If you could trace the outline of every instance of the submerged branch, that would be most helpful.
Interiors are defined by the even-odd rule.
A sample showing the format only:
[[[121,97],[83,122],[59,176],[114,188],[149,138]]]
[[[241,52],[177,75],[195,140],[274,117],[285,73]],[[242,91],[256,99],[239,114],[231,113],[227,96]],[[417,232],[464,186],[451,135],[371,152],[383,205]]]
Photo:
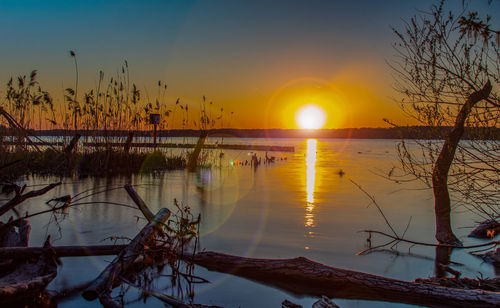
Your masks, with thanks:
[[[56,187],[62,184],[60,183],[62,182],[56,182],[58,183],[53,183],[39,190],[31,191],[27,193],[23,194],[20,192],[16,192],[16,196],[12,199],[0,207],[0,216],[12,209],[19,204],[23,202],[27,199],[45,194],[46,193]]]

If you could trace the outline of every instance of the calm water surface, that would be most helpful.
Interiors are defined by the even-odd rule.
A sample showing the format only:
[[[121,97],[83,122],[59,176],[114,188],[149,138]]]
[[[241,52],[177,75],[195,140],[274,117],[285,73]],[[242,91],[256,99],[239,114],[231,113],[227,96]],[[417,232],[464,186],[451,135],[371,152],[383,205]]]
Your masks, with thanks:
[[[78,180],[64,179],[65,184],[41,198],[27,202],[20,207],[20,212],[46,209],[45,200],[67,194],[74,195],[90,190],[94,192],[104,191],[81,201],[110,201],[133,205],[122,185],[132,183],[154,212],[163,207],[172,207],[174,198],[191,207],[193,214],[201,214],[201,245],[203,249],[250,257],[285,258],[303,256],[325,264],[406,280],[432,276],[434,269],[434,248],[411,247],[411,252],[418,256],[398,256],[383,252],[360,256],[355,254],[365,248],[366,235],[358,231],[366,229],[388,230],[382,218],[366,196],[351,181],[355,181],[375,198],[396,230],[402,232],[412,217],[406,238],[433,243],[434,225],[432,192],[418,183],[396,184],[376,175],[386,173],[397,163],[395,147],[397,140],[370,140],[226,139],[225,143],[243,143],[289,145],[295,146],[295,153],[268,153],[287,160],[279,160],[274,164],[254,168],[234,164],[250,159],[249,152],[227,151],[219,162],[221,166],[190,174],[184,171],[174,171],[155,176],[140,176]],[[33,227],[29,245],[39,246],[50,233],[54,245],[110,244],[109,236],[134,236],[145,223],[138,210],[106,204],[80,206],[70,209],[66,218],[57,224],[53,220],[48,226],[46,217],[39,216],[30,220]],[[279,307],[285,298],[309,308],[316,299],[309,297],[297,297],[279,290],[244,279],[197,268],[195,274],[208,279],[212,283],[196,285],[194,302],[232,307]],[[57,277],[48,287],[53,290],[79,285],[94,279],[113,257],[91,257],[64,258]],[[494,275],[493,268],[462,251],[454,251],[452,261],[464,264],[455,268],[469,277]],[[333,299],[342,307],[407,307],[407,305],[355,300]],[[135,303],[138,292],[132,290],[127,293],[128,307],[159,306],[164,304],[153,298]],[[77,295],[60,302],[59,307],[101,307],[98,302],[87,302]],[[477,217],[456,209],[452,222],[457,227],[472,226]],[[455,228],[457,235],[467,244],[476,243],[465,236],[471,229]],[[51,182],[54,178],[31,178],[26,181],[31,185]],[[158,289],[167,284],[160,279],[155,284]],[[408,252],[409,246],[400,245],[400,252]],[[339,176],[339,170],[346,173]]]

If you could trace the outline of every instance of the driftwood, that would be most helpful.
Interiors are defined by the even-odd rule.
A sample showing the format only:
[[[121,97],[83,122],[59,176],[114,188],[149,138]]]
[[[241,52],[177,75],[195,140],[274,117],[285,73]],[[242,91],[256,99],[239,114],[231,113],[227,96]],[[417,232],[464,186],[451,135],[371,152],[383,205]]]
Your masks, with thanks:
[[[20,220],[15,223],[12,223],[12,217],[11,217],[8,224],[4,224],[0,222],[0,226],[4,228],[0,228],[0,247],[7,247],[24,248],[28,246],[29,238],[31,227],[28,221],[24,220]],[[0,260],[0,274],[9,273],[17,264],[17,256]]]
[[[10,200],[6,203],[0,207],[0,216],[12,209],[19,204],[25,201],[26,199],[42,195],[46,193],[56,187],[62,184],[59,182],[57,183],[52,183],[41,189],[28,192],[24,194],[21,193],[16,191],[16,193],[15,197]]]
[[[198,158],[202,148],[203,148],[206,139],[208,135],[208,131],[204,130],[201,133],[196,145],[193,151],[189,156],[187,167],[188,171],[193,171],[196,169],[197,165]]]
[[[469,289],[483,290],[487,291],[498,292],[500,291],[500,278],[486,278],[482,279],[460,278],[442,278],[432,277],[424,279],[420,278],[415,280],[416,282],[424,284],[436,285],[450,288]]]
[[[12,272],[0,278],[0,302],[17,302],[25,300],[38,293],[44,290],[47,284],[55,278],[57,274],[57,266],[51,247],[50,242],[48,239],[44,246],[44,253],[41,255],[36,263],[26,263],[18,265]]]
[[[57,257],[65,257],[88,256],[116,255],[129,245],[90,245],[88,246],[53,246],[52,249]],[[0,259],[8,259],[13,258],[20,259],[24,259],[43,254],[44,248],[42,247],[0,247]]]
[[[25,139],[39,152],[41,152],[40,148],[30,139],[29,135],[24,127],[17,122],[3,107],[0,107],[0,114],[5,117],[11,127],[17,130],[23,137]],[[43,142],[43,140],[39,139],[39,140]]]
[[[219,306],[210,305],[196,304],[187,304],[171,296],[170,296],[163,294],[151,293],[151,295],[173,307],[180,308],[223,308]]]
[[[469,237],[480,238],[486,239],[487,238],[492,238],[499,233],[500,233],[500,223],[493,219],[489,219],[480,223],[468,236]]]
[[[440,307],[500,307],[500,293],[477,290],[465,290],[397,280],[360,272],[327,266],[302,257],[291,259],[260,259],[240,257],[213,252],[201,252],[194,256],[190,255],[182,256],[187,260],[213,271],[224,272],[243,277],[280,288],[286,291],[297,294],[321,297],[354,299],[396,302],[417,305]]]
[[[113,282],[118,276],[127,271],[137,257],[144,249],[144,245],[154,237],[159,230],[158,225],[163,223],[168,219],[170,212],[167,208],[162,208],[156,215],[153,221],[149,222],[131,242],[128,246],[119,253],[115,258],[101,273],[94,281],[81,295],[87,300],[94,300],[102,294],[106,294],[112,288]]]
[[[145,202],[142,199],[137,193],[134,188],[129,184],[124,185],[124,187],[127,192],[137,206],[143,214],[148,221],[152,221],[154,217],[154,215],[149,209]]]
[[[77,133],[74,136],[71,140],[69,144],[64,150],[63,152],[67,155],[72,153],[75,149],[77,145],[79,140],[81,137],[81,135]]]
[[[314,303],[313,302],[312,308],[339,308],[339,306],[337,305],[331,300],[327,297],[326,296],[322,296],[319,300]]]
[[[282,303],[282,308],[303,308],[303,306],[298,304],[296,304],[288,300],[284,300]]]
[[[131,130],[128,134],[124,147],[124,152],[127,153],[129,152],[134,136],[134,132],[132,131]]]
[[[123,306],[116,302],[112,299],[109,293],[107,293],[100,296],[99,295],[99,300],[101,304],[104,308],[123,308]]]
[[[0,243],[0,247],[17,247],[22,248],[28,246],[29,236],[31,229],[31,227],[28,221],[23,219],[17,221],[14,223],[9,225],[5,228],[1,228],[2,226],[7,225],[0,222]],[[12,222],[14,218],[10,217],[8,224]],[[43,248],[40,250],[43,251]]]

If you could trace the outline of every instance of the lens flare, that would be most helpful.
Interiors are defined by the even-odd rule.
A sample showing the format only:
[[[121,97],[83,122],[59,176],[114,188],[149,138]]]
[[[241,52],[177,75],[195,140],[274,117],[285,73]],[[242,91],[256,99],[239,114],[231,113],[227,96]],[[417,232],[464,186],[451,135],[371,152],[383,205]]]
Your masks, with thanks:
[[[324,110],[320,107],[312,104],[304,106],[297,111],[295,117],[297,125],[301,128],[306,129],[318,129],[323,127],[326,121],[327,116]]]

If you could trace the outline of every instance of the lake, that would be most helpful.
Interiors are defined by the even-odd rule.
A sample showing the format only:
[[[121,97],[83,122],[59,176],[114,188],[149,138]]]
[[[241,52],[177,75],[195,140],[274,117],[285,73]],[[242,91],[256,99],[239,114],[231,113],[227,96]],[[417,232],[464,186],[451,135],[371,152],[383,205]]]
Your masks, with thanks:
[[[394,166],[398,166],[396,148],[397,140],[297,139],[225,139],[224,143],[244,143],[295,146],[295,153],[268,152],[277,157],[276,163],[253,168],[243,164],[252,157],[248,152],[227,150],[221,158],[217,150],[212,157],[215,167],[203,169],[196,173],[173,171],[155,175],[139,175],[128,177],[72,179],[63,179],[63,184],[46,195],[26,202],[18,208],[20,213],[31,212],[47,208],[44,201],[57,196],[95,193],[80,202],[108,201],[134,205],[123,188],[124,184],[131,183],[154,212],[163,207],[173,208],[173,199],[190,206],[193,213],[201,215],[201,248],[240,256],[270,258],[290,258],[301,256],[329,265],[410,281],[433,276],[435,250],[431,247],[411,247],[412,256],[407,254],[411,246],[402,244],[398,245],[400,256],[383,251],[359,256],[355,254],[366,248],[366,234],[358,231],[369,229],[389,231],[383,219],[367,197],[352,181],[358,184],[376,199],[390,222],[398,232],[403,232],[411,216],[406,238],[434,243],[434,219],[432,190],[426,189],[420,182],[396,183],[383,178]],[[47,224],[49,215],[30,218],[31,227],[30,246],[40,246],[49,233],[55,245],[112,244],[107,238],[114,236],[132,237],[146,224],[138,210],[107,204],[88,204],[70,208],[65,219]],[[289,294],[278,289],[233,276],[195,268],[195,275],[208,279],[210,283],[194,285],[194,303],[231,307],[279,307],[285,298],[309,308],[316,299]],[[80,285],[95,278],[113,256],[63,258],[57,278],[48,286],[49,291]],[[460,264],[453,267],[467,277],[495,276],[493,268],[464,251],[455,250],[452,255],[451,260]],[[465,237],[480,218],[458,207],[453,214],[454,231],[466,245],[480,241]],[[406,307],[409,305],[341,299],[333,299],[340,307]],[[151,297],[145,302],[135,300],[139,293],[132,288],[126,295],[127,307],[159,306],[164,304]],[[78,294],[60,301],[59,307],[100,307],[99,301],[87,302]],[[31,177],[25,181],[29,185],[37,185],[58,180],[53,178]],[[166,284],[167,278],[160,278],[154,284],[159,290]],[[386,239],[374,237],[374,245]],[[263,159],[265,153],[256,153]]]

